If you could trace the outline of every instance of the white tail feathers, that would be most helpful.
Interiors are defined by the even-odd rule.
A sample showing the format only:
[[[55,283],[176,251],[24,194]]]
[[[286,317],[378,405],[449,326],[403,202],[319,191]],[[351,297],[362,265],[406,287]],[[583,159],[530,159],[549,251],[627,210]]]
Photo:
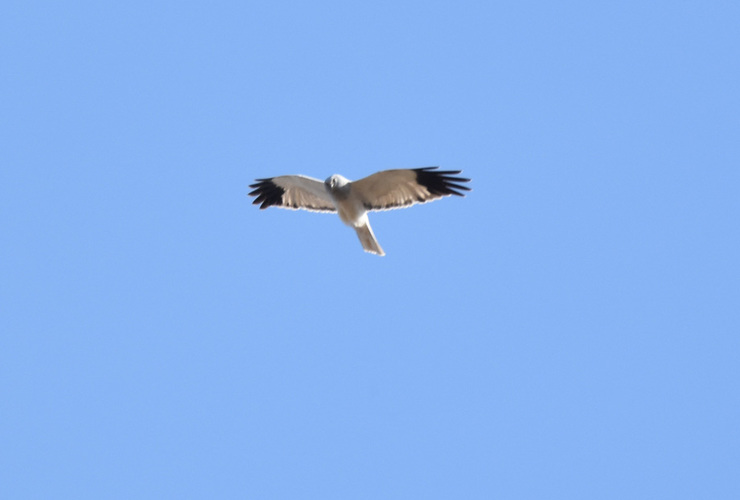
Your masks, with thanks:
[[[376,254],[383,257],[385,254],[383,250],[380,246],[368,222],[364,225],[355,227],[356,232],[365,251]]]

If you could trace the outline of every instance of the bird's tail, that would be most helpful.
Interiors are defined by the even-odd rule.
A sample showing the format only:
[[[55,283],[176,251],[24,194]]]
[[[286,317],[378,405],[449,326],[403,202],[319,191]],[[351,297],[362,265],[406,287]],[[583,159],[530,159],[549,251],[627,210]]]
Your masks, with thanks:
[[[355,227],[356,232],[365,251],[376,254],[384,257],[385,253],[379,244],[371,228],[369,223],[365,223],[364,225]]]

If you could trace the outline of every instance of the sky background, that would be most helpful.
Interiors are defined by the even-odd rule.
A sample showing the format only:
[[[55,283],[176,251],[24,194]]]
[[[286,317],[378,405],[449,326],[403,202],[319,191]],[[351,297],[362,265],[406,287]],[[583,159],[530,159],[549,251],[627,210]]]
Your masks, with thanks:
[[[511,499],[740,498],[740,34],[740,4],[734,1],[270,2],[3,2],[0,18],[0,497],[10,499],[122,498]],[[247,194],[254,178],[296,173],[324,179],[335,172],[356,180],[381,169],[432,166],[464,171],[474,190],[467,196],[370,216],[386,258],[363,253],[356,235],[333,215],[255,208]]]

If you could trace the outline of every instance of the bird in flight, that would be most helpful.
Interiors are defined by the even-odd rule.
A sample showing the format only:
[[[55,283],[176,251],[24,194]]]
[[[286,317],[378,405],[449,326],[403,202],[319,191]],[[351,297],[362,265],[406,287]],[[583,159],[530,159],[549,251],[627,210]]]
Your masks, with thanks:
[[[438,199],[449,195],[464,196],[461,191],[470,191],[469,187],[462,185],[471,179],[456,177],[461,171],[441,171],[436,166],[412,169],[397,169],[381,171],[356,181],[351,181],[340,175],[333,175],[324,181],[301,175],[289,175],[260,179],[249,187],[254,189],[248,194],[255,197],[253,204],[260,205],[261,210],[273,205],[282,208],[326,212],[337,212],[342,222],[355,229],[364,250],[380,256],[385,255],[370,226],[367,212],[401,208]]]

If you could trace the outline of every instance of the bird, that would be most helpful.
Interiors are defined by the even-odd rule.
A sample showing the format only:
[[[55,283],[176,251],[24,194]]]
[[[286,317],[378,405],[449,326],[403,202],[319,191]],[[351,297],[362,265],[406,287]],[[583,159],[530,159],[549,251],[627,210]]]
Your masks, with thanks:
[[[355,229],[364,251],[380,256],[385,255],[374,234],[368,218],[368,212],[403,208],[419,203],[424,203],[452,195],[464,197],[463,191],[472,191],[464,184],[471,180],[457,176],[462,170],[440,170],[437,166],[408,169],[383,170],[353,182],[341,175],[335,174],[323,181],[302,175],[286,175],[258,179],[248,187],[253,188],[249,195],[255,197],[253,203],[263,209],[273,206],[294,210],[301,209],[320,212],[337,212],[341,222]]]

